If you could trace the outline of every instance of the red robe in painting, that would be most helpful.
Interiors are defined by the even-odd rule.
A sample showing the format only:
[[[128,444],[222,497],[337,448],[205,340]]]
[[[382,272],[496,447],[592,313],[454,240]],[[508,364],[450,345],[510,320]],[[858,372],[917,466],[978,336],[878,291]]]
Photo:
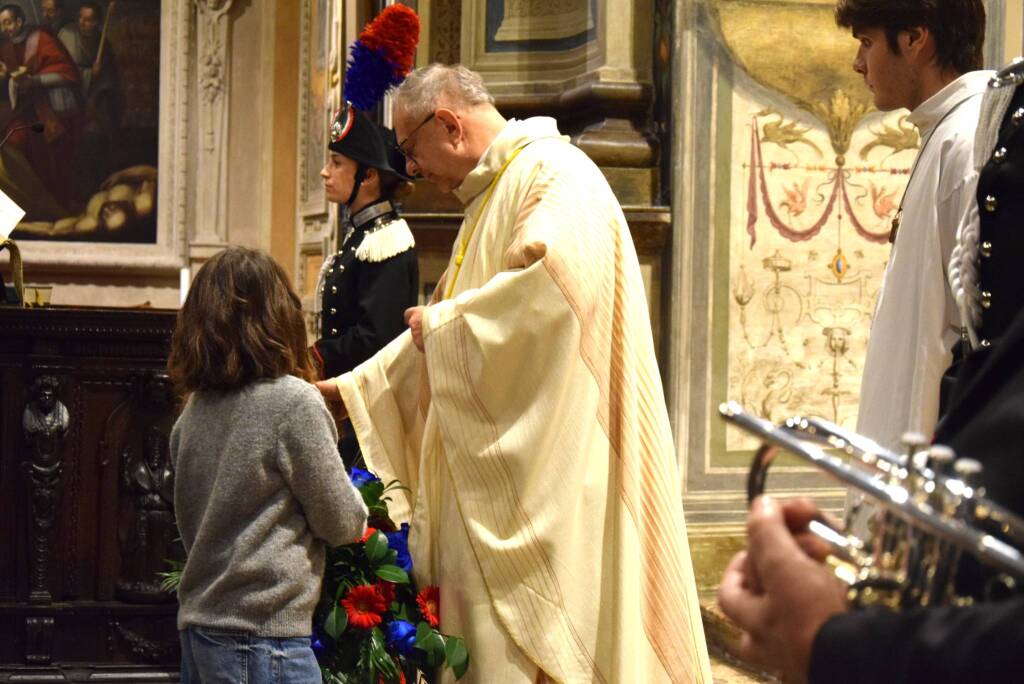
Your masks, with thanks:
[[[7,143],[21,152],[46,188],[58,201],[67,206],[71,200],[73,167],[80,126],[80,106],[76,103],[62,111],[55,111],[47,88],[41,86],[19,94],[16,110],[4,133],[16,127],[39,122],[43,123],[45,129],[41,134],[25,129],[13,133]],[[62,43],[46,30],[32,29],[25,41],[8,41],[0,46],[0,57],[11,74],[24,64],[30,75],[59,74],[66,82],[63,87],[78,95],[80,77],[78,69]]]

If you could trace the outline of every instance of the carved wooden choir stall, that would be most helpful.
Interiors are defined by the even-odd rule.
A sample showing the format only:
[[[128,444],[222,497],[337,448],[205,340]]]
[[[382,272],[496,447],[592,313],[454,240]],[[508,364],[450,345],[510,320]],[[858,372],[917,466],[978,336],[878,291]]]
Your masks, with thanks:
[[[176,681],[179,652],[175,624],[176,600],[161,589],[157,573],[167,569],[165,558],[182,559],[172,508],[173,476],[169,466],[168,439],[174,416],[174,398],[164,370],[175,311],[50,308],[28,309],[0,307],[0,652],[0,681],[130,681]]]

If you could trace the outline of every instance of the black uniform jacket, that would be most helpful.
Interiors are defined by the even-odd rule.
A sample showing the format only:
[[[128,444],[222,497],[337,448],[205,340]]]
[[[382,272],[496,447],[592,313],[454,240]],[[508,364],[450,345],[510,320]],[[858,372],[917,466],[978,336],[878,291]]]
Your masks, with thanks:
[[[977,193],[979,213],[978,285],[981,292],[982,322],[978,331],[982,347],[986,347],[1002,337],[1024,304],[1024,287],[1020,276],[1024,258],[1024,87],[1018,87],[1008,110],[1001,123],[998,141],[992,154],[980,174]]]
[[[418,302],[418,263],[415,249],[410,245],[402,251],[378,261],[362,260],[356,255],[365,239],[375,239],[384,234],[377,231],[401,230],[408,232],[408,227],[395,214],[389,213],[354,228],[342,245],[342,250],[333,256],[323,284],[321,338],[314,345],[322,366],[322,378],[332,378],[349,371],[373,355],[405,330],[404,311]]]

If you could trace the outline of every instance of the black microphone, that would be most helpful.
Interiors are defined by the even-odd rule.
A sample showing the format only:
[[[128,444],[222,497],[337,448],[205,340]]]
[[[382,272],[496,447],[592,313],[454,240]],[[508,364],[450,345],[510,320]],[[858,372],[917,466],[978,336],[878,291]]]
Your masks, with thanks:
[[[44,126],[41,122],[36,122],[31,124],[24,124],[10,129],[0,142],[0,149],[4,146],[12,134],[18,131],[26,129],[30,129],[35,133],[40,133],[44,131]]]

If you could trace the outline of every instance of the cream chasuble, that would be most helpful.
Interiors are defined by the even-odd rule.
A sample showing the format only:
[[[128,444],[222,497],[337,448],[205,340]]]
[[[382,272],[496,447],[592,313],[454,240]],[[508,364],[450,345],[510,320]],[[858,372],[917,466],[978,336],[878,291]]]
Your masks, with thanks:
[[[412,522],[410,545],[418,583],[440,585],[441,631],[465,637],[472,660],[466,681],[480,682],[712,682],[682,509],[680,482],[638,261],[624,215],[598,167],[559,134],[552,118],[510,121],[455,193],[468,205],[454,252],[467,240],[464,262],[457,268],[455,254],[437,291],[454,293],[424,310],[425,355],[416,350],[408,331],[371,359],[337,381],[369,467],[386,481],[397,478],[411,490],[391,507]],[[500,175],[487,202],[487,188],[517,150],[521,150]]]

